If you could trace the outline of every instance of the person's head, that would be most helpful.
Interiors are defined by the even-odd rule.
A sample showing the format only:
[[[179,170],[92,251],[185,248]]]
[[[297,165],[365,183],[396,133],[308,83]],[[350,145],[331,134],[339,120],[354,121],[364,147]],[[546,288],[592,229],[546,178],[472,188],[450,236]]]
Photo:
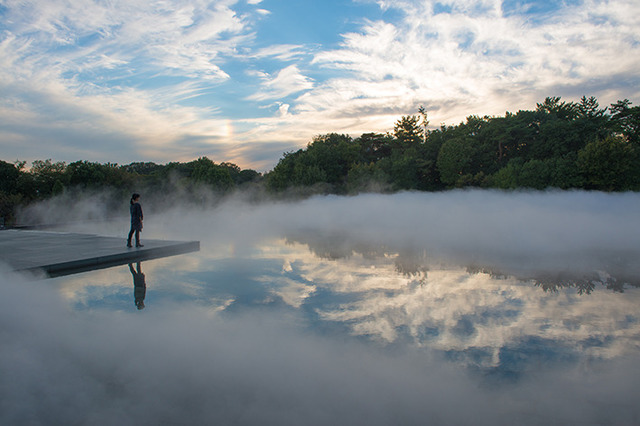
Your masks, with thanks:
[[[140,194],[136,193],[133,193],[130,202],[130,204],[133,204],[134,202],[138,202],[139,198],[140,198]]]

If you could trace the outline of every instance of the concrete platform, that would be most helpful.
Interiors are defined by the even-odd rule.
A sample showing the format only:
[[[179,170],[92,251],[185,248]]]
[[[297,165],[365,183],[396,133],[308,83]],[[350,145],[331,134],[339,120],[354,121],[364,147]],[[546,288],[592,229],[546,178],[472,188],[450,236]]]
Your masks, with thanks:
[[[52,277],[105,268],[129,263],[198,251],[200,247],[200,241],[172,241],[143,239],[143,248],[126,248],[126,238],[107,237],[95,235],[63,232],[20,230],[0,230],[0,261],[6,263],[16,271],[42,271]]]

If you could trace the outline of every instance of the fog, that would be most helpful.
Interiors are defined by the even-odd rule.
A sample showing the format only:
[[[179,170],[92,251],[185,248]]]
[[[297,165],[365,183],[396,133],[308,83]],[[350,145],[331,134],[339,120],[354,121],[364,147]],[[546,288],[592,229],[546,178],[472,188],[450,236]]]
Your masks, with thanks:
[[[614,360],[591,359],[574,363],[544,363],[516,380],[497,383],[485,380],[427,347],[390,347],[365,340],[333,337],[303,326],[296,309],[246,310],[231,316],[204,306],[181,303],[142,311],[73,310],[60,292],[44,281],[0,269],[0,424],[334,424],[638,424],[640,414],[635,401],[640,381],[640,362],[637,344]],[[352,197],[320,196],[294,202],[274,201],[252,202],[240,195],[197,205],[176,197],[171,205],[143,198],[145,226],[142,238],[200,239],[202,252],[240,254],[261,241],[282,237],[309,245],[310,250],[328,257],[347,257],[373,250],[405,254],[418,260],[422,268],[475,266],[527,278],[541,276],[607,276],[633,284],[640,274],[634,261],[640,253],[639,195],[574,192],[533,192],[458,191],[443,193],[366,194]],[[24,218],[40,222],[57,217],[72,221],[64,229],[126,237],[128,200],[119,212],[102,213],[116,204],[104,197],[80,196],[52,201],[24,212]]]
[[[316,241],[320,235],[336,250],[343,248],[348,252],[355,245],[384,247],[396,252],[424,253],[431,263],[474,264],[525,277],[532,274],[562,274],[583,275],[600,269],[619,276],[640,276],[640,265],[635,261],[640,253],[640,228],[637,218],[640,207],[640,198],[637,194],[567,193],[507,193],[483,191],[463,191],[448,193],[424,194],[408,193],[384,196],[372,194],[355,197],[316,197],[301,203],[275,204],[258,208],[234,203],[225,204],[202,222],[195,211],[185,222],[183,212],[176,212],[163,218],[173,218],[161,226],[180,238],[185,228],[170,225],[176,223],[198,224],[193,237],[209,232],[212,239],[239,243],[274,234],[283,234],[295,238],[311,235]]]
[[[632,281],[640,275],[640,263],[635,261],[640,253],[640,226],[637,216],[640,211],[640,195],[635,193],[566,192],[508,192],[471,190],[434,193],[365,194],[351,197],[319,196],[300,201],[250,201],[242,194],[220,200],[209,193],[166,195],[160,200],[142,200],[145,213],[145,238],[200,239],[204,250],[224,243],[239,248],[267,238],[286,236],[293,239],[306,241],[310,239],[347,253],[361,245],[398,252],[422,253],[433,264],[448,263],[492,269],[498,273],[516,275],[522,278],[593,277],[596,272],[605,272],[617,279]],[[23,212],[23,222],[42,223],[73,222],[67,229],[115,236],[126,235],[128,228],[128,200],[122,199],[119,207],[111,196],[95,195],[88,197],[61,197]]]

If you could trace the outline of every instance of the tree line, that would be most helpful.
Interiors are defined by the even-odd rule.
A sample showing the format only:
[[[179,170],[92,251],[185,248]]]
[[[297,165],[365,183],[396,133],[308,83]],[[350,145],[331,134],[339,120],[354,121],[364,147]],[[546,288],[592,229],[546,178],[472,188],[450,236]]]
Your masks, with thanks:
[[[187,163],[173,162],[163,165],[148,162],[123,165],[79,161],[68,164],[37,159],[27,171],[25,162],[10,163],[0,160],[0,219],[11,225],[17,207],[76,189],[113,190],[126,198],[133,189],[149,195],[173,193],[177,190],[195,195],[201,187],[223,194],[251,185],[279,194],[312,192],[346,194],[372,190],[385,191],[413,190],[434,191],[466,187],[511,189],[522,188],[544,189],[549,188],[615,191],[636,191],[640,189],[640,108],[625,99],[602,109],[594,97],[584,97],[578,102],[563,102],[560,97],[548,97],[533,110],[524,110],[499,116],[470,116],[460,124],[427,131],[427,113],[421,108],[416,115],[403,116],[395,124],[393,133],[366,133],[356,138],[342,134],[332,133],[315,137],[304,149],[285,153],[273,169],[264,175],[228,162],[217,164],[205,156]]]
[[[225,162],[218,164],[206,157],[202,157],[187,163],[173,162],[163,165],[150,162],[136,162],[126,165],[119,165],[111,163],[104,164],[86,161],[77,161],[69,164],[47,160],[35,160],[27,171],[25,162],[19,161],[12,163],[0,160],[0,226],[14,224],[16,209],[20,206],[62,194],[68,191],[102,191],[107,190],[115,192],[116,198],[128,199],[133,191],[144,193],[147,198],[159,198],[164,194],[181,194],[198,198],[202,192],[202,188],[219,193],[226,193],[235,189],[258,183],[262,177],[256,170],[243,169],[232,163]]]
[[[391,191],[406,190],[435,191],[466,187],[511,189],[522,188],[544,189],[548,188],[623,191],[640,189],[640,108],[627,100],[619,101],[608,108],[601,108],[594,97],[584,97],[578,102],[564,102],[558,97],[548,97],[533,110],[523,110],[497,117],[469,116],[466,121],[454,126],[443,125],[438,129],[425,131],[428,120],[423,109],[419,115],[404,116],[396,122],[393,133],[366,133],[357,138],[335,133],[318,136],[304,149],[286,153],[266,178],[267,187],[277,191],[298,186],[316,186],[330,192],[351,193],[372,188],[383,188]]]

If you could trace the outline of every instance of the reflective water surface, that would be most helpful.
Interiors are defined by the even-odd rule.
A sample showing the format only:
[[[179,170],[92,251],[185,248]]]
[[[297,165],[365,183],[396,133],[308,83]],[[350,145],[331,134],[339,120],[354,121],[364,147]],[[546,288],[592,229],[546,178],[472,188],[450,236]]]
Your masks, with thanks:
[[[200,252],[39,281],[4,290],[3,316],[18,328],[6,327],[5,353],[25,390],[15,391],[7,378],[0,380],[7,403],[26,407],[1,420],[50,418],[59,423],[188,424],[556,424],[639,425],[638,393],[640,389],[640,296],[638,263],[640,229],[632,218],[640,207],[636,194],[614,197],[596,194],[507,196],[474,192],[450,195],[398,195],[390,197],[321,198],[299,203],[261,206],[226,206],[203,215],[180,212],[182,223],[192,223],[191,230],[177,229],[171,212],[144,227],[157,230],[153,238],[199,237],[202,241]],[[68,403],[83,394],[82,409]],[[514,211],[525,217],[520,224],[513,219]],[[458,205],[472,206],[460,213]]]
[[[550,360],[573,363],[614,358],[637,352],[640,345],[640,292],[636,284],[615,280],[603,272],[588,278],[524,279],[496,273],[474,266],[432,266],[426,253],[396,253],[384,251],[384,247],[348,247],[342,244],[332,246],[327,238],[303,242],[282,238],[265,242],[240,256],[226,253],[224,248],[172,258],[151,261],[52,280],[74,309],[81,311],[101,309],[120,311],[140,309],[155,310],[172,309],[175,303],[187,306],[197,306],[232,316],[236,312],[256,309],[278,313],[288,309],[310,330],[344,338],[365,339],[377,347],[390,345],[430,349],[444,353],[451,362],[483,371],[505,375],[520,373]]]

